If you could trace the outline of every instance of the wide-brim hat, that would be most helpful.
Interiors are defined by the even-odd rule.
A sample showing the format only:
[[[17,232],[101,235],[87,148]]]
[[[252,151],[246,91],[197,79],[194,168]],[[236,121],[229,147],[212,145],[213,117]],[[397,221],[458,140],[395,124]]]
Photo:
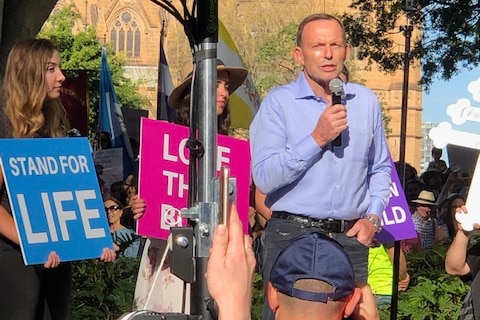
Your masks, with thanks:
[[[192,80],[193,69],[193,65],[189,64],[188,69],[189,71],[185,72],[186,76],[181,84],[174,88],[169,96],[168,101],[169,106],[174,108],[178,108],[180,107],[185,96],[190,93],[190,87]],[[248,74],[248,72],[246,69],[238,67],[230,67],[226,66],[222,60],[216,59],[217,71],[227,71],[229,75],[229,93],[232,94],[238,87],[242,85]]]
[[[422,190],[419,195],[417,199],[411,201],[414,203],[429,205],[433,206],[436,205],[436,201],[434,193],[430,191],[424,190]]]

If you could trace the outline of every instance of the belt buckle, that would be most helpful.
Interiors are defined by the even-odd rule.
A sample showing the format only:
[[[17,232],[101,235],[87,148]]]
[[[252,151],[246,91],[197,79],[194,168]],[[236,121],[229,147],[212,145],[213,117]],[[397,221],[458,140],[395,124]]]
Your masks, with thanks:
[[[340,220],[327,219],[323,220],[323,229],[327,232],[340,233],[344,231],[345,229],[345,227],[344,220]]]
[[[309,221],[311,226],[317,228],[321,229],[322,231],[327,232],[325,231],[324,230],[324,224],[322,220],[314,221],[315,220],[311,220]]]

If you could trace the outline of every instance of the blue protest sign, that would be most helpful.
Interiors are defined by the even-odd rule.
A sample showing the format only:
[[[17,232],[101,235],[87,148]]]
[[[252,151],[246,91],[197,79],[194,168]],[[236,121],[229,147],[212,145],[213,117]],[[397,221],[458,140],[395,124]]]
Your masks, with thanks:
[[[90,144],[86,138],[37,138],[35,139],[0,139],[0,161],[18,234],[20,238],[22,252],[25,264],[43,264],[51,251],[55,251],[62,261],[80,260],[100,257],[104,248],[114,249],[91,154]]]

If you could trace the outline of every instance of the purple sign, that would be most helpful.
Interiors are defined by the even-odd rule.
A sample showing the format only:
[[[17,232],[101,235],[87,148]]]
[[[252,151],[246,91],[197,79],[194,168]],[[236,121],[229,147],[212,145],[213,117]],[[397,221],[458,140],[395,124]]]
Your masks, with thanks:
[[[392,182],[390,186],[390,199],[388,204],[382,215],[382,231],[375,238],[382,243],[408,239],[416,238],[417,234],[413,224],[412,218],[406,198],[403,190],[400,181],[396,168],[392,160],[391,163],[392,168],[391,173]]]

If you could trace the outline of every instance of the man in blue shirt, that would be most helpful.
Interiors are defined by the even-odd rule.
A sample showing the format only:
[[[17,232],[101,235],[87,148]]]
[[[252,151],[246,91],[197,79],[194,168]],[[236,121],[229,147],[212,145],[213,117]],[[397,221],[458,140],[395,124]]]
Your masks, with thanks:
[[[268,282],[272,265],[281,250],[296,237],[304,233],[321,232],[327,234],[341,244],[348,253],[354,267],[357,286],[365,284],[367,275],[368,247],[372,242],[375,233],[381,230],[381,215],[388,201],[391,168],[379,101],[374,92],[360,85],[349,83],[343,85],[345,93],[341,104],[332,105],[332,94],[329,88],[330,80],[339,77],[350,50],[346,43],[345,32],[342,24],[336,17],[325,14],[315,14],[306,18],[300,23],[297,34],[297,45],[294,51],[294,57],[304,70],[295,81],[272,90],[264,99],[250,127],[253,173],[254,182],[260,191],[266,195],[265,204],[273,211],[265,231],[265,250],[262,271],[264,284]],[[335,147],[331,144],[340,133],[342,145]],[[273,319],[271,312],[264,306],[264,319]]]

